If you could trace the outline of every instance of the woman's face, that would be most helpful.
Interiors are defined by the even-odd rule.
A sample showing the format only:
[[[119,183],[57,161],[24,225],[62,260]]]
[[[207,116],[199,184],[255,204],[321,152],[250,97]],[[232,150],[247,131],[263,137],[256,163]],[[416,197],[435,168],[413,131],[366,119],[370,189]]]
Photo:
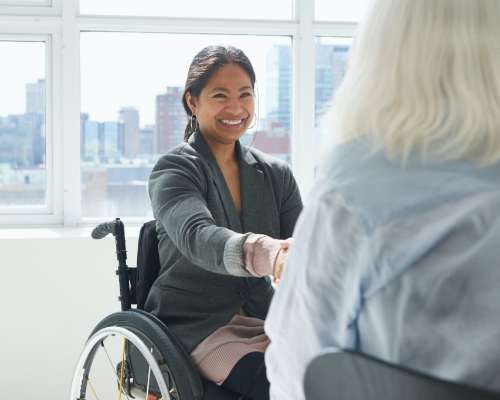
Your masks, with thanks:
[[[202,133],[207,141],[225,144],[232,144],[241,137],[251,123],[254,115],[254,93],[249,75],[238,64],[227,64],[218,69],[201,92],[198,98],[194,98],[188,92],[186,100],[192,112],[196,117]]]

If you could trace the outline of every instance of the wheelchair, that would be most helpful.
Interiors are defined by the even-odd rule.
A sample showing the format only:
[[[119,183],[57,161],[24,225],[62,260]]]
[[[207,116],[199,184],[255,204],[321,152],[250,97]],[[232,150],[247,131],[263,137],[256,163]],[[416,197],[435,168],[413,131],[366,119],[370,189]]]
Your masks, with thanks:
[[[78,360],[71,387],[71,400],[135,399],[156,400],[234,400],[243,398],[216,385],[202,378],[196,367],[178,339],[161,320],[143,310],[145,300],[150,289],[159,272],[159,265],[155,221],[150,221],[142,226],[139,239],[138,263],[136,268],[129,268],[126,262],[127,256],[123,221],[118,218],[113,221],[100,224],[92,231],[93,239],[101,239],[111,233],[115,238],[118,267],[116,271],[119,280],[121,311],[111,314],[100,321],[91,333]]]
[[[307,400],[402,400],[500,400],[500,393],[460,383],[445,380],[398,365],[381,360],[375,357],[354,351],[345,350],[343,351],[327,351],[315,357],[309,364],[306,370],[304,382],[304,392]]]

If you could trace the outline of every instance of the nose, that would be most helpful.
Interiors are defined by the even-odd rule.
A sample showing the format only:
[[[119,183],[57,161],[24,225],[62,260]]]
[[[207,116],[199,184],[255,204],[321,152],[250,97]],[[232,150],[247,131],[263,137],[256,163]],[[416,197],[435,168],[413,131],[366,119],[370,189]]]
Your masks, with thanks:
[[[238,97],[231,97],[228,102],[226,107],[226,111],[230,112],[235,115],[239,114],[243,111],[244,107],[243,107],[241,99]]]

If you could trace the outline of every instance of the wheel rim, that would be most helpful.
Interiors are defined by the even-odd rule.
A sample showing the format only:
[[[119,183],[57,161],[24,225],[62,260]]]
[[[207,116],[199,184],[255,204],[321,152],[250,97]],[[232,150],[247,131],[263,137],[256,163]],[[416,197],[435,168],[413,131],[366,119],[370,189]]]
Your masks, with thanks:
[[[104,344],[107,339],[113,338],[113,340],[122,339],[131,343],[138,350],[149,366],[148,377],[148,388],[151,374],[155,378],[161,395],[161,400],[170,400],[171,398],[164,376],[156,359],[152,354],[153,348],[149,348],[137,334],[127,328],[115,326],[103,328],[91,336],[86,343],[78,361],[73,378],[71,393],[71,400],[85,400],[89,399],[102,400],[109,398],[108,389],[107,387],[102,398],[96,391],[90,378],[90,373],[101,345],[104,349],[105,357],[100,357],[104,360],[108,358],[109,366],[113,371],[113,375],[119,382],[123,382],[122,378],[116,370],[118,363],[115,355],[110,355]],[[133,400],[133,397],[128,395],[125,387],[115,381],[117,400]],[[119,361],[124,361],[122,352]],[[87,388],[89,390],[91,396],[88,396]]]

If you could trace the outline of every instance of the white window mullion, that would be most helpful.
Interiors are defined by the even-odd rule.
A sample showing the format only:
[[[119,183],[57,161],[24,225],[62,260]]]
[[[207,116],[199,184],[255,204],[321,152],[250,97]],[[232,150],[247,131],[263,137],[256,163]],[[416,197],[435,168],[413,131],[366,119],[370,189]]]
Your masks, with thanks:
[[[188,34],[209,34],[222,35],[226,34],[231,35],[235,34],[250,35],[282,35],[286,36],[297,31],[297,25],[296,21],[284,20],[274,20],[270,21],[262,20],[255,21],[251,20],[235,20],[213,19],[187,18],[159,17],[128,17],[106,16],[79,16],[78,20],[81,31],[116,32],[168,33],[175,34],[187,33]]]
[[[52,215],[55,222],[61,222],[62,212],[60,190],[61,187],[59,170],[62,166],[58,159],[60,151],[58,144],[60,135],[55,128],[58,126],[57,119],[59,112],[57,105],[58,94],[56,94],[58,87],[58,73],[57,73],[59,34],[55,33],[50,36],[46,43],[46,120],[45,124],[46,136],[46,165],[47,203],[49,207],[49,211]]]
[[[315,36],[346,37],[353,37],[357,28],[358,23],[354,22],[320,22],[314,24],[313,32]]]
[[[80,34],[77,22],[78,6],[78,0],[64,0],[62,11],[62,86],[63,100],[61,117],[62,127],[63,165],[63,178],[64,226],[73,226],[79,223],[81,216],[80,161],[80,62]]]
[[[38,16],[59,15],[61,11],[61,4],[63,0],[20,1],[10,0],[0,0],[0,15],[18,16],[19,15],[34,15]]]
[[[295,0],[296,19],[299,23],[299,33],[294,36],[293,49],[294,47],[293,62],[294,68],[293,101],[294,106],[293,111],[292,160],[293,171],[301,190],[302,196],[306,199],[314,180],[314,167],[318,152],[317,145],[314,135],[315,70],[314,65],[315,56],[313,31],[314,1],[308,0]]]

